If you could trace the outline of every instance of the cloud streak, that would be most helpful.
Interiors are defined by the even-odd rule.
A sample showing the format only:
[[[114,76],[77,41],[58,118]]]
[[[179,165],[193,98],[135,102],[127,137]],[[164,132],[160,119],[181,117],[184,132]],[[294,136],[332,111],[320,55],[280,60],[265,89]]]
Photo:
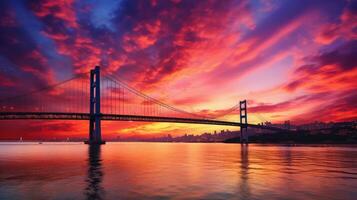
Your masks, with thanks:
[[[249,99],[249,112],[269,116],[272,121],[292,120],[297,123],[315,120],[331,121],[356,120],[355,103],[357,69],[356,50],[356,3],[349,1],[296,1],[282,2],[217,0],[201,1],[153,1],[135,1],[125,0],[111,4],[110,9],[106,2],[80,1],[59,1],[38,0],[29,2],[15,1],[10,3],[6,1],[1,2],[0,25],[0,80],[0,98],[12,96],[53,84],[80,73],[87,72],[96,65],[101,65],[104,70],[120,77],[137,89],[180,108],[203,114],[217,114],[222,113],[242,99]],[[123,125],[113,126],[106,131],[114,135],[122,130],[149,130],[154,127],[156,133],[160,133],[160,125],[146,126],[134,123],[129,126]],[[69,87],[59,91],[52,91],[52,97],[58,97],[72,91]],[[162,128],[162,133],[168,130],[177,130],[183,127],[171,125],[171,128]],[[48,98],[48,102],[58,103],[59,101]],[[62,135],[61,131],[53,130],[58,135]],[[233,114],[226,119],[234,119]],[[68,126],[76,130],[76,125]],[[10,132],[11,126],[5,126]],[[24,122],[23,127],[30,126]],[[22,130],[17,129],[20,136]],[[127,135],[131,131],[124,131]],[[52,127],[61,127],[57,124]]]

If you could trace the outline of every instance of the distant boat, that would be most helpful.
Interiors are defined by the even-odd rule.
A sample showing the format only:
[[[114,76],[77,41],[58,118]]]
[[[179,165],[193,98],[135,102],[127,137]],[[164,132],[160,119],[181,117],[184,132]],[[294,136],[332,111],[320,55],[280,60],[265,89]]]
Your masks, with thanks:
[[[39,144],[42,144],[42,142],[39,142]]]

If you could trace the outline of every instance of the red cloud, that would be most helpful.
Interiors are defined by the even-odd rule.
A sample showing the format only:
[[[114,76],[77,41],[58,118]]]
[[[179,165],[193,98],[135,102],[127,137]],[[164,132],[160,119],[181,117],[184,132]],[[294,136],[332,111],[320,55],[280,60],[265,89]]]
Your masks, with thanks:
[[[144,49],[152,45],[157,41],[160,36],[159,33],[161,26],[161,21],[159,20],[155,20],[157,21],[149,22],[138,23],[131,33],[127,34],[123,37],[123,47],[125,51],[130,53],[132,51]]]
[[[58,0],[54,1],[50,0],[43,0],[43,1],[31,4],[32,9],[35,11],[36,16],[43,18],[48,17],[53,17],[64,21],[69,27],[73,28],[77,28],[78,26],[77,20],[76,13],[73,8],[73,5],[74,1],[72,0]]]
[[[250,10],[247,2],[243,1],[239,3],[228,2],[222,3],[207,2],[203,1],[196,4],[189,4],[188,9],[178,9],[174,6],[163,9],[151,14],[155,16],[149,16],[150,11],[144,12],[143,16],[148,15],[148,19],[135,21],[128,17],[129,21],[134,23],[132,32],[123,36],[123,48],[129,55],[130,60],[137,59],[134,62],[138,71],[132,79],[135,81],[133,85],[144,90],[149,90],[170,81],[171,82],[182,75],[190,73],[198,73],[201,71],[209,71],[215,68],[227,54],[230,46],[237,38],[238,29],[234,34],[226,30],[244,24],[252,28],[254,23],[250,14]],[[147,47],[156,52],[158,57],[153,59],[147,56]],[[239,14],[228,6],[231,5],[240,10]],[[138,6],[134,8],[140,8],[140,4]],[[209,9],[215,6],[215,9]],[[188,6],[184,4],[181,6]]]
[[[90,19],[93,7],[78,8],[73,1],[58,1],[41,1],[37,4],[29,3],[31,8],[41,25],[40,33],[48,39],[39,43],[31,40],[39,40],[39,36],[18,26],[13,15],[1,15],[0,25],[5,34],[0,35],[2,44],[1,54],[21,72],[16,76],[0,75],[4,87],[14,86],[19,88],[18,80],[23,80],[26,87],[38,88],[55,82],[51,66],[53,62],[73,66],[73,73],[87,72],[96,65],[102,65],[103,72],[118,75],[141,91],[163,96],[164,90],[174,90],[179,92],[168,94],[174,96],[171,100],[175,105],[192,106],[215,99],[219,95],[226,95],[225,91],[232,93],[226,96],[233,99],[238,95],[242,96],[251,91],[241,91],[243,86],[236,85],[241,77],[263,66],[270,66],[287,57],[298,57],[295,49],[301,49],[301,54],[309,54],[317,50],[320,44],[311,42],[315,40],[327,45],[339,38],[344,38],[339,49],[337,44],[324,49],[322,53],[309,57],[293,74],[293,78],[282,87],[287,96],[300,96],[287,101],[278,102],[277,98],[268,103],[254,105],[251,101],[248,113],[270,113],[277,118],[288,117],[295,119],[302,117],[292,113],[281,116],[280,112],[293,110],[297,107],[316,104],[322,106],[327,110],[309,109],[325,115],[320,117],[308,110],[306,120],[318,119],[325,120],[330,118],[338,120],[354,118],[355,109],[352,105],[355,98],[348,98],[348,93],[355,94],[357,76],[354,43],[347,46],[343,45],[357,38],[353,29],[356,25],[355,13],[350,9],[345,8],[337,23],[315,24],[313,20],[325,7],[314,6],[314,3],[294,5],[287,4],[279,5],[264,4],[263,13],[256,10],[252,13],[250,1],[162,1],[159,5],[158,1],[130,1],[122,2],[119,10],[115,10],[111,19],[112,29],[94,26]],[[26,104],[40,109],[36,99],[51,102],[61,109],[68,109],[69,102],[79,102],[77,98],[70,98],[70,93],[76,92],[75,86],[67,86],[56,90],[46,91],[46,95],[23,99]],[[84,123],[77,124],[66,122],[62,124],[41,122],[44,131],[51,132],[55,135],[66,134],[60,131],[67,126],[86,136],[88,126]],[[113,135],[126,126],[134,127],[136,123],[121,125],[107,123],[105,130]],[[212,116],[224,114],[229,109],[213,110],[200,110],[198,114]],[[123,100],[128,104],[150,104],[137,99],[127,97]],[[310,39],[310,28],[321,26],[319,36]],[[59,56],[52,52],[47,53],[48,59],[43,53],[47,47],[54,44]],[[110,102],[103,100],[103,108],[110,109]],[[331,107],[332,103],[336,103],[339,108]],[[12,102],[18,108],[19,102]],[[61,107],[59,102],[67,102]],[[261,13],[264,19],[257,18]],[[18,91],[5,91],[10,94]],[[218,93],[213,95],[212,88]],[[82,105],[87,112],[87,105]],[[31,131],[38,131],[34,126]],[[186,93],[182,96],[175,93]],[[293,66],[285,66],[290,70]],[[255,101],[260,101],[252,95]]]
[[[271,113],[285,111],[295,107],[304,103],[305,102],[315,100],[325,96],[325,94],[317,94],[319,95],[311,96],[300,96],[293,99],[277,103],[273,104],[260,104],[248,108],[248,112],[255,113]]]
[[[79,36],[75,37],[70,40],[67,40],[68,37],[64,34],[56,33],[58,34],[45,33],[48,37],[52,39],[56,42],[57,46],[58,53],[68,56],[71,58],[75,67],[75,73],[81,73],[88,72],[95,66],[99,65],[101,62],[101,54],[102,50],[94,44],[90,38],[83,36]]]
[[[311,57],[307,60],[313,62],[313,64],[304,65],[296,69],[294,75],[294,79],[284,86],[284,89],[289,92],[292,92],[298,89],[303,89],[307,90],[311,92],[318,92],[351,90],[357,87],[356,78],[357,80],[357,60],[355,56],[357,52],[356,42],[351,42],[337,48],[335,50]]]
[[[330,103],[315,108],[308,112],[301,115],[297,115],[292,117],[291,119],[296,122],[303,123],[307,123],[313,121],[323,121],[327,122],[334,121],[334,122],[339,121],[350,121],[357,120],[357,108],[356,104],[357,100],[357,90],[350,90],[345,92],[340,92],[338,97]]]
[[[329,44],[339,38],[344,38],[347,40],[356,40],[357,38],[357,33],[355,29],[356,26],[357,28],[357,16],[355,12],[347,6],[346,7],[340,17],[340,22],[338,23],[332,23],[322,26],[320,33],[317,36],[315,40],[320,43],[325,44]]]
[[[16,85],[16,82],[14,81],[9,77],[7,77],[7,76],[0,73],[0,81],[1,79],[0,84],[0,88],[1,86],[6,87],[11,87]]]

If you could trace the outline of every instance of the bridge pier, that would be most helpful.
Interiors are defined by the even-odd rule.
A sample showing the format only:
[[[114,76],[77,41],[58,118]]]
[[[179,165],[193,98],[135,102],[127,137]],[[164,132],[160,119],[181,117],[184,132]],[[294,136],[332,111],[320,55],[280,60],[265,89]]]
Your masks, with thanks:
[[[87,144],[94,145],[98,145],[105,144],[105,141],[102,140],[101,135],[101,122],[100,101],[100,67],[96,65],[95,69],[91,70],[90,73],[90,110],[89,131],[89,140],[84,142]]]
[[[240,130],[240,140],[241,144],[245,144],[244,143],[248,144],[248,140],[249,138],[247,130],[248,126],[247,119],[247,101],[245,100],[241,101],[240,102],[240,121],[241,125]]]

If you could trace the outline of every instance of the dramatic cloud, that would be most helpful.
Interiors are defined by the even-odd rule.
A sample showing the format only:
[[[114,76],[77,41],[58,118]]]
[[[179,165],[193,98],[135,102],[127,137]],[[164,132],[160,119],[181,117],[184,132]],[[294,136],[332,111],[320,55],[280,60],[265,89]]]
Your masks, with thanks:
[[[338,90],[336,91],[355,89],[357,86],[356,80],[357,76],[357,59],[355,55],[357,54],[357,41],[352,41],[342,45],[331,51],[321,53],[320,55],[307,57],[306,60],[307,62],[311,62],[311,64],[307,64],[300,67],[295,70],[295,74],[296,78],[284,87],[289,91],[293,91],[299,88],[303,88],[312,91],[310,92],[317,91],[319,92],[324,91],[329,91]]]
[[[275,122],[290,120],[294,123],[301,123],[313,120],[332,121],[357,120],[355,100],[357,84],[357,63],[356,2],[348,0],[344,1],[304,0],[289,1],[209,0],[205,1],[173,0],[131,1],[133,0],[79,1],[70,0],[64,1],[38,0],[34,1],[0,1],[0,63],[0,107],[2,111],[23,109],[26,105],[41,111],[41,103],[48,102],[51,107],[70,110],[70,102],[86,101],[78,106],[84,113],[88,107],[87,95],[69,99],[70,94],[78,92],[74,87],[85,87],[80,81],[69,84],[64,84],[57,88],[45,90],[32,96],[12,101],[12,105],[6,105],[2,99],[39,90],[73,77],[87,73],[96,65],[101,65],[103,73],[119,77],[138,90],[144,92],[176,107],[203,115],[214,116],[228,114],[225,119],[230,120],[238,120],[237,113],[229,109],[240,101],[247,98],[249,103],[248,112],[253,114],[249,119],[253,124],[262,121],[262,117]],[[163,126],[159,124],[125,123],[111,123],[103,128],[109,136],[139,134],[146,132],[181,134],[184,128],[179,125]],[[41,132],[51,132],[60,137],[70,130],[78,131],[78,135],[85,136],[87,125],[68,122],[54,123],[40,122],[45,126],[53,126]],[[30,123],[21,123],[21,128],[11,129],[13,122],[0,125],[5,130],[19,136],[29,127]],[[107,111],[111,109],[110,102],[103,100],[103,108]],[[120,96],[123,92],[114,90],[113,94]],[[133,103],[133,99],[127,98],[122,101]],[[200,126],[197,130],[203,131],[208,126]],[[27,130],[37,132],[33,127]],[[1,138],[9,138],[6,134]],[[82,78],[88,79],[87,75]]]
[[[340,15],[339,20],[337,23],[328,23],[325,25],[321,26],[321,31],[315,40],[323,44],[329,44],[339,38],[342,38],[346,40],[356,40],[357,38],[357,32],[355,27],[357,26],[357,4],[355,1],[351,1],[349,6],[344,9],[342,14]]]

